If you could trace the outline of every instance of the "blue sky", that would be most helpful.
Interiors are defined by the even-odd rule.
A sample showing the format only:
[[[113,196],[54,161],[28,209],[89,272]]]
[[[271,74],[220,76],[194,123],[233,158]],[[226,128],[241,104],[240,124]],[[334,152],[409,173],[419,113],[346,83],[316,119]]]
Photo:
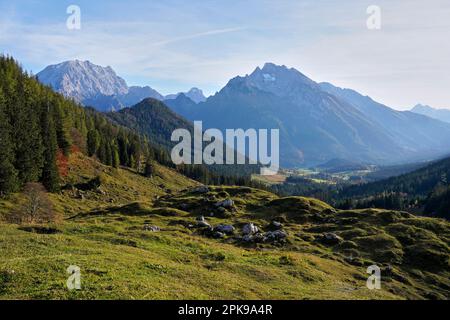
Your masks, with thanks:
[[[36,73],[48,65],[72,59],[87,60],[105,66],[109,65],[131,85],[149,85],[165,94],[186,90],[195,85],[210,95],[222,88],[230,78],[249,73],[266,62],[272,62],[296,68],[316,81],[327,81],[339,86],[352,88],[397,109],[407,109],[418,103],[450,108],[450,0],[402,0],[372,1],[358,0],[337,1],[313,0],[272,1],[258,0],[206,0],[122,1],[0,0],[0,52],[11,54],[22,63],[25,68]],[[67,7],[73,3],[81,8],[81,30],[66,29]],[[366,26],[367,7],[374,4],[381,8],[381,30],[368,30]]]

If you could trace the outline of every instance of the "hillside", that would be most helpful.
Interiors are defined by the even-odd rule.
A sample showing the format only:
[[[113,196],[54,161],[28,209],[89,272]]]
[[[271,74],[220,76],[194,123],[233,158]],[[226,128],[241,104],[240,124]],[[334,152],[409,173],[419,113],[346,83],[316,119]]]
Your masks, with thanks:
[[[417,209],[425,206],[424,214],[433,214],[442,217],[449,218],[450,207],[448,207],[448,200],[446,202],[444,189],[448,188],[450,179],[450,157],[442,160],[434,162],[415,171],[398,176],[366,184],[353,186],[346,188],[340,192],[339,196],[342,200],[346,198],[356,202],[360,202],[358,206],[369,206],[374,205],[378,207],[386,207],[394,209],[402,208],[407,209]],[[383,205],[383,200],[379,197],[390,197],[389,201]],[[427,203],[432,200],[434,204]],[[446,205],[440,208],[440,204]]]
[[[0,298],[13,299],[434,299],[448,299],[450,284],[449,253],[450,225],[437,219],[415,217],[406,213],[378,210],[338,211],[319,201],[300,197],[280,198],[268,192],[244,187],[215,187],[191,189],[197,184],[159,165],[153,178],[145,178],[127,169],[112,169],[78,153],[72,155],[69,162],[70,174],[64,182],[74,186],[50,197],[57,211],[65,217],[61,223],[48,226],[11,224],[0,222],[0,244],[5,258],[0,261]],[[81,267],[82,290],[69,292],[65,287],[66,270],[70,264]],[[374,262],[382,268],[382,290],[366,289],[366,268]],[[199,222],[195,220],[202,213],[210,225],[234,225],[233,234],[215,234],[204,228],[195,227]],[[99,174],[103,177],[99,189],[85,191],[81,200],[76,185]],[[242,229],[249,221],[259,227],[263,233],[241,238]],[[0,215],[5,218],[18,195],[0,203]],[[213,204],[224,199],[233,199],[231,207],[220,210]],[[269,230],[282,229],[269,237]]]
[[[118,112],[112,112],[105,115],[114,122],[120,125],[131,129],[146,135],[150,140],[159,145],[166,147],[172,147],[171,136],[173,131],[180,128],[184,128],[193,131],[193,124],[175,113],[162,102],[155,99],[149,98],[144,100],[132,107],[123,109]]]
[[[320,85],[323,90],[337,97],[346,101],[365,115],[368,120],[377,125],[392,138],[399,147],[409,149],[415,152],[422,148],[422,154],[427,154],[432,158],[439,154],[444,155],[448,153],[448,140],[442,139],[442,135],[448,135],[449,126],[440,119],[437,120],[423,115],[408,111],[398,111],[393,109],[355,91],[350,89],[344,89],[336,87],[328,83],[321,83]],[[412,153],[409,162],[419,159],[427,160],[427,157],[421,157]]]

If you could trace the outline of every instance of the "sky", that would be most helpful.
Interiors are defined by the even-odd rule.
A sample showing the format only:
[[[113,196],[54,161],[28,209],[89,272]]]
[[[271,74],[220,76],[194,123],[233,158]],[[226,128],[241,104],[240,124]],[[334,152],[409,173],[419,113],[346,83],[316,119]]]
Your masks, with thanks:
[[[208,96],[217,92],[233,77],[251,73],[256,67],[268,62],[294,67],[317,82],[327,81],[341,87],[351,88],[396,109],[406,110],[419,103],[439,108],[450,108],[450,0],[444,0],[341,0],[193,0],[109,1],[61,0],[0,0],[0,53],[13,55],[27,70],[37,73],[48,65],[74,59],[85,60],[104,66],[110,66],[131,85],[149,85],[164,94],[185,91],[192,87],[200,87]],[[81,30],[71,30],[66,27],[68,5],[78,5],[81,11]],[[377,5],[381,11],[381,29],[372,30],[367,27],[367,7]]]

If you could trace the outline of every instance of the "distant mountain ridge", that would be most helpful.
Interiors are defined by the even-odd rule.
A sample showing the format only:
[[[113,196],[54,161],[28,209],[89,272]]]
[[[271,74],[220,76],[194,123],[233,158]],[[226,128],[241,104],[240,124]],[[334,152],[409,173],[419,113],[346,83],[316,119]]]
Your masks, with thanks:
[[[367,163],[384,164],[408,162],[440,156],[450,150],[450,126],[442,122],[410,112],[396,111],[352,90],[341,89],[328,84],[318,84],[295,69],[266,62],[263,68],[257,68],[248,76],[232,78],[222,90],[204,102],[194,105],[183,97],[165,101],[176,112],[191,120],[202,120],[205,128],[218,128],[223,130],[229,128],[271,128],[280,130],[280,157],[282,165],[290,167],[316,165],[337,158]]]
[[[94,64],[89,61],[74,60],[63,62],[59,64],[49,66],[37,74],[37,77],[40,82],[51,87],[56,91],[86,106],[90,106],[100,111],[106,112],[111,111],[116,111],[136,104],[147,98],[153,98],[161,101],[174,98],[180,95],[181,93],[164,96],[154,89],[149,86],[128,86],[125,80],[118,76],[111,67],[104,67]],[[184,94],[195,102],[200,102],[206,99],[201,89],[193,88]]]
[[[427,105],[418,104],[418,105],[411,109],[411,112],[424,115],[432,118],[450,123],[450,110],[448,109],[439,109],[433,108]]]
[[[268,63],[262,68],[256,68],[250,75],[232,78],[225,87],[213,96],[206,99],[201,90],[194,88],[187,92],[164,96],[150,87],[128,87],[126,81],[119,77],[111,67],[103,67],[95,65],[88,61],[75,60],[48,67],[36,75],[41,82],[49,85],[59,92],[87,106],[91,106],[101,111],[116,111],[133,106],[147,98],[153,98],[164,102],[175,112],[189,120],[202,120],[205,128],[218,128],[224,130],[230,128],[280,129],[280,141],[281,165],[289,167],[317,165],[337,158],[376,164],[393,164],[434,159],[450,151],[450,125],[423,115],[412,112],[402,112],[394,110],[352,90],[339,88],[327,83],[317,83],[295,69]]]
[[[199,89],[194,87],[195,88],[191,88],[188,92],[182,92],[175,94],[170,94],[165,96],[164,99],[165,100],[170,100],[175,99],[182,94],[183,94],[194,102],[197,103],[203,102],[206,101],[206,98],[202,90]]]

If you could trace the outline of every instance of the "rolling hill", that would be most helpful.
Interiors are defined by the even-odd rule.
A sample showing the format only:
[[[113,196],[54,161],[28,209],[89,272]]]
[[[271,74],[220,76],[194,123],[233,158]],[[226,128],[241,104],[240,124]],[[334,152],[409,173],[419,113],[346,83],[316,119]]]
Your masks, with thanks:
[[[105,115],[114,122],[120,125],[131,129],[146,135],[154,143],[168,148],[173,146],[171,139],[172,132],[176,129],[183,128],[193,131],[193,124],[175,113],[162,102],[156,99],[148,98],[130,108],[125,108],[117,112],[110,112]]]

